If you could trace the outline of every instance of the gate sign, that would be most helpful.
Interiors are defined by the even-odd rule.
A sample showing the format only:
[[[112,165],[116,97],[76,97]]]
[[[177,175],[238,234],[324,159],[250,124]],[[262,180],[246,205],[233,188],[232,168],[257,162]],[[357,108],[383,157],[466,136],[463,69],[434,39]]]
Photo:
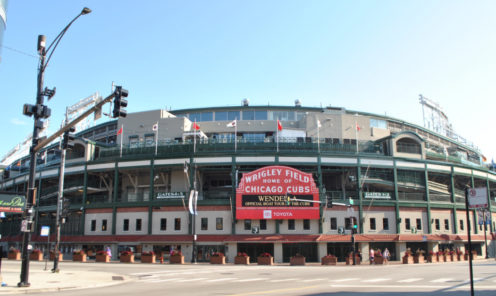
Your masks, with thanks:
[[[236,192],[236,219],[320,219],[319,206],[319,192],[313,179],[312,174],[303,172],[293,168],[284,166],[267,166],[249,173],[244,173],[240,183]]]
[[[478,188],[469,188],[468,191],[468,198],[469,208],[473,209],[474,208],[488,208],[487,189],[486,187],[480,187]]]
[[[0,212],[22,213],[24,210],[26,202],[26,197],[17,193],[12,193],[2,192],[4,193],[0,193]]]

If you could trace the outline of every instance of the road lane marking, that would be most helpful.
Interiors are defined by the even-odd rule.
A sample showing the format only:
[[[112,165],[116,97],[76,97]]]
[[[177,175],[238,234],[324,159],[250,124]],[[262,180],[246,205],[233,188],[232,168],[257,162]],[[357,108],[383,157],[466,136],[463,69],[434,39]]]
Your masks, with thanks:
[[[231,280],[235,280],[238,278],[219,278],[221,279],[216,279],[205,281],[206,282],[215,282],[226,281]]]
[[[435,280],[429,281],[432,283],[438,283],[451,281],[454,279],[450,278],[440,278]]]
[[[274,283],[283,282],[292,281],[296,281],[299,279],[293,278],[288,278],[290,279],[286,279],[272,280],[268,281]]]
[[[392,279],[386,278],[379,278],[375,279],[363,280],[362,282],[368,283],[379,282],[385,281],[389,281]]]
[[[245,279],[233,281],[236,282],[248,282],[255,281],[266,280],[266,278],[253,278],[249,279]]]
[[[409,283],[419,281],[423,279],[424,278],[408,278],[410,279],[406,279],[397,281],[399,283]]]
[[[166,279],[157,279],[143,280],[143,282],[156,283],[163,282],[176,281],[185,279],[183,278],[168,278]]]
[[[277,293],[279,294],[283,292],[292,292],[302,290],[312,289],[320,286],[316,285],[314,286],[308,286],[296,288],[279,289],[271,290],[264,290],[260,291],[252,292],[237,294],[232,294],[229,296],[239,296],[256,295],[260,295],[273,294]]]
[[[192,278],[190,279],[179,280],[176,282],[180,282],[182,283],[187,282],[198,281],[207,279],[209,278]]]
[[[318,278],[316,279],[311,279],[301,281],[303,282],[309,282],[320,281],[327,280],[322,278]]]
[[[344,278],[346,279],[330,280],[333,282],[339,282],[354,281],[361,279],[359,278]]]

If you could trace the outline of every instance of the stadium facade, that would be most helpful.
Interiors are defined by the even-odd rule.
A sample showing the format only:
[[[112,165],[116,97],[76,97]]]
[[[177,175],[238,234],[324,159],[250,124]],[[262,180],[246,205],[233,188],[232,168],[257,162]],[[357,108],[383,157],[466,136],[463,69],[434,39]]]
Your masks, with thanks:
[[[238,252],[246,252],[253,258],[264,251],[273,254],[276,262],[289,262],[289,258],[297,253],[303,254],[309,262],[318,262],[323,255],[333,254],[343,261],[351,249],[351,233],[355,223],[358,227],[354,239],[365,260],[370,249],[389,249],[393,259],[399,259],[407,249],[429,251],[465,249],[468,242],[464,191],[466,187],[483,187],[487,189],[490,221],[485,228],[476,210],[469,211],[474,247],[480,255],[494,256],[496,174],[485,167],[477,149],[403,120],[335,107],[319,108],[296,106],[250,106],[246,100],[242,106],[174,110],[156,110],[140,112],[78,132],[74,147],[67,155],[63,196],[70,201],[70,211],[62,227],[61,250],[66,253],[76,249],[99,250],[110,245],[115,258],[120,250],[131,248],[138,254],[145,251],[168,252],[179,249],[191,261],[196,244],[198,261],[207,261],[212,252],[224,252],[231,263]],[[39,236],[42,225],[54,229],[59,177],[60,151],[57,143],[40,153],[37,162],[36,182],[37,186],[36,223],[33,244],[42,248],[47,238]],[[0,184],[2,191],[26,193],[29,157],[12,162]],[[21,215],[9,214],[0,224],[4,247],[19,246]],[[197,207],[191,204],[197,191]]]

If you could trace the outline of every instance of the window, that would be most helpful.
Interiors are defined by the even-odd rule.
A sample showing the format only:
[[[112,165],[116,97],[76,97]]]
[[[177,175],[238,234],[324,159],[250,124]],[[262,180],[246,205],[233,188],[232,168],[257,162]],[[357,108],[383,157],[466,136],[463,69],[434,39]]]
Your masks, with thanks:
[[[449,221],[450,220],[446,219],[444,221],[445,230],[449,230]]]
[[[291,219],[289,220],[288,221],[288,230],[295,230],[295,220]]]
[[[267,228],[267,220],[260,220],[260,230],[266,230]]]
[[[174,223],[174,230],[177,231],[181,230],[181,218],[175,218]]]
[[[387,129],[387,124],[385,120],[383,120],[371,118],[370,121],[370,126],[373,127],[384,129]]]
[[[154,146],[155,144],[155,135],[153,134],[151,135],[145,135],[145,146],[147,147]]]
[[[241,116],[240,115],[240,111],[228,111],[228,116],[227,116],[229,121],[236,120],[234,119],[240,120]]]
[[[268,119],[267,112],[268,111],[255,111],[255,120],[266,120]]]
[[[345,229],[350,230],[352,227],[352,222],[350,218],[345,218]]]
[[[208,218],[207,218],[203,217],[205,218],[201,218],[201,230],[208,230]]]
[[[91,220],[91,231],[96,231],[96,220]]]
[[[462,220],[459,221],[460,229],[460,230],[464,230],[464,221]]]
[[[192,122],[199,122],[201,121],[201,117],[200,113],[190,113],[189,116],[189,120]]]
[[[411,219],[407,218],[405,220],[405,228],[408,230],[412,229],[411,228],[410,220]]]
[[[244,221],[244,230],[251,230],[251,220],[247,219],[245,220]]]
[[[221,217],[217,217],[216,220],[216,230],[223,230],[223,218]]]
[[[435,219],[435,228],[436,230],[440,230],[440,220],[439,219]]]
[[[374,218],[370,218],[370,229],[372,230],[376,230],[376,219]]]
[[[417,218],[416,221],[416,228],[417,230],[421,230],[422,228],[422,223],[420,218]]]
[[[223,111],[217,111],[219,112],[215,112],[215,121],[227,121],[227,112]]]
[[[385,230],[389,230],[389,222],[388,218],[383,218],[383,229]]]
[[[310,220],[308,219],[304,219],[303,222],[303,229],[306,230],[310,230]]]
[[[165,218],[161,218],[160,223],[160,230],[163,231],[167,230],[167,219]]]
[[[253,110],[248,110],[250,111],[243,111],[243,118],[241,119],[246,120],[254,120],[255,118],[255,114]]]
[[[102,231],[106,231],[107,229],[107,219],[103,219],[102,222]]]
[[[202,112],[201,115],[201,121],[213,121],[213,112]]]
[[[337,218],[333,217],[334,218],[330,218],[330,229],[333,230],[337,230]]]
[[[123,231],[129,231],[129,219],[124,219],[123,222]]]
[[[135,228],[136,231],[141,231],[142,229],[142,219],[136,219],[136,223]]]

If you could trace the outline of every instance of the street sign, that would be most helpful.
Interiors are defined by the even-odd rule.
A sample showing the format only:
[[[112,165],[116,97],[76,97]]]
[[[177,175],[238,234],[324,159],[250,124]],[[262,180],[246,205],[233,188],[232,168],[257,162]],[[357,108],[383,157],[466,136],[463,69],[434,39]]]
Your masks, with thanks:
[[[488,206],[487,193],[487,188],[485,187],[481,187],[477,188],[469,188],[468,191],[468,197],[469,207],[470,209],[479,208],[487,208]]]

